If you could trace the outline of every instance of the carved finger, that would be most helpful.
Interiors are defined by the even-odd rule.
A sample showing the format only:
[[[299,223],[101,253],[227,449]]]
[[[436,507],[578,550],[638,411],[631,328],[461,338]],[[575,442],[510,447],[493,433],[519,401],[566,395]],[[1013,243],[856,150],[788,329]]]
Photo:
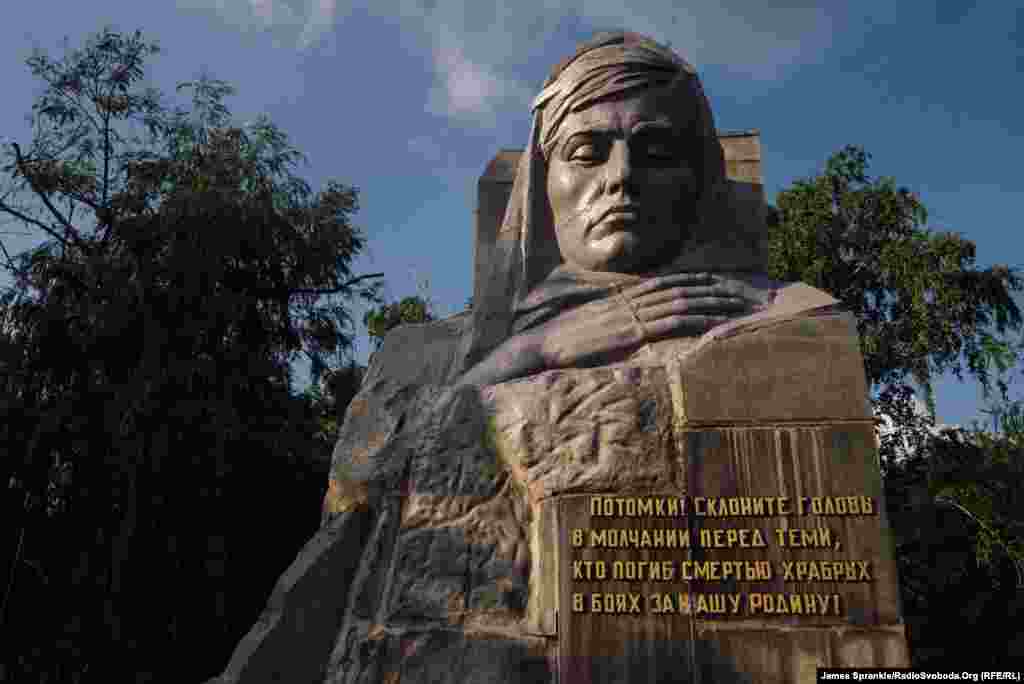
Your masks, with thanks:
[[[735,298],[710,297],[684,300],[678,299],[638,310],[638,315],[645,324],[649,321],[678,315],[735,314],[745,313],[751,309],[750,304],[742,300]]]
[[[751,287],[744,283],[735,282],[727,284],[723,283],[722,291],[725,296],[740,298],[752,305],[754,309],[760,309],[769,306],[775,298],[775,290],[767,291]]]
[[[631,298],[635,298],[656,291],[681,286],[690,286],[709,285],[716,281],[717,277],[708,273],[678,273],[649,279],[637,285],[623,291],[623,294]]]
[[[718,296],[725,294],[716,286],[693,286],[689,287],[677,287],[650,293],[634,299],[634,305],[640,308],[656,305],[679,299],[693,299]]]
[[[726,316],[679,315],[666,317],[646,323],[645,326],[651,339],[673,336],[694,336],[703,334],[715,326],[728,322],[731,318]]]

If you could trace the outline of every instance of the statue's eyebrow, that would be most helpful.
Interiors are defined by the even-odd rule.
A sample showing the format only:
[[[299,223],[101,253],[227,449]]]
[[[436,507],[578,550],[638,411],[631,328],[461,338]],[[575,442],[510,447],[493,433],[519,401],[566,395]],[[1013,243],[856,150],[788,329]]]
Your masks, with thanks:
[[[632,130],[633,134],[654,132],[671,134],[675,132],[676,128],[670,120],[666,119],[657,119],[650,121],[642,121],[636,124]]]
[[[645,133],[674,133],[676,128],[669,119],[659,118],[660,119],[642,121],[633,126],[631,130],[631,134]],[[567,143],[577,136],[598,137],[611,136],[617,131],[610,127],[598,125],[592,125],[579,128],[570,132],[566,135],[564,140]]]

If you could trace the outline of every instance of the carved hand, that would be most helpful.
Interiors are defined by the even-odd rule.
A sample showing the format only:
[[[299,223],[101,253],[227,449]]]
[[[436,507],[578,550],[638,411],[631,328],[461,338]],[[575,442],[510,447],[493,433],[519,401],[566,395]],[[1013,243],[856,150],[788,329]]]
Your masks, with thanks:
[[[586,304],[564,313],[541,326],[537,331],[540,342],[540,354],[546,369],[590,365],[638,348],[649,342],[672,337],[697,336],[730,319],[749,314],[765,306],[770,298],[770,294],[752,287],[746,283],[718,275],[683,273],[654,278],[624,290],[619,295]]]
[[[517,335],[507,340],[461,378],[457,383],[478,386],[497,383],[550,369],[591,365],[612,360],[655,340],[683,336],[697,336],[732,318],[749,314],[765,306],[771,297],[770,293],[756,289],[744,282],[717,275],[685,273],[654,278],[622,291],[619,295],[584,304],[560,315],[535,329]]]

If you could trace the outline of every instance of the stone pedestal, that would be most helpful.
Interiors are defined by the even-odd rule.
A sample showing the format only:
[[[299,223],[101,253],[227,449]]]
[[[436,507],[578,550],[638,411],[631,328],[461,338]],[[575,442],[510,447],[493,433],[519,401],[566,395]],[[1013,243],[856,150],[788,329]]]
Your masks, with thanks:
[[[551,371],[490,387],[453,389],[443,378],[450,357],[436,354],[437,337],[459,329],[453,322],[417,326],[387,340],[348,412],[332,468],[324,526],[282,578],[258,624],[236,650],[220,684],[284,681],[341,684],[420,684],[444,682],[499,684],[813,682],[818,666],[907,666],[908,659],[862,362],[852,318],[821,307],[832,299],[804,285],[783,289],[770,316],[716,329],[708,338],[661,342],[612,367]],[[398,382],[385,369],[402,369],[409,348],[438,359],[417,385]]]
[[[556,644],[560,682],[814,682],[816,666],[907,666],[909,659],[900,614],[897,577],[886,520],[873,427],[853,318],[832,313],[765,324],[673,355],[670,343],[655,364],[628,362],[614,367],[551,372],[487,389],[485,395],[500,457],[530,504],[531,570],[525,630]]]

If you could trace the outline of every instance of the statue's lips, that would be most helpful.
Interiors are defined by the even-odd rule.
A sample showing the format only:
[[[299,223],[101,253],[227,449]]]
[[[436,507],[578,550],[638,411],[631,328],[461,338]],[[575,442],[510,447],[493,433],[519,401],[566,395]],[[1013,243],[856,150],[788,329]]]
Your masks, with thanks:
[[[636,207],[618,208],[610,210],[604,214],[597,224],[591,228],[588,237],[593,240],[598,240],[611,234],[623,230],[627,230],[641,222],[642,214]]]

